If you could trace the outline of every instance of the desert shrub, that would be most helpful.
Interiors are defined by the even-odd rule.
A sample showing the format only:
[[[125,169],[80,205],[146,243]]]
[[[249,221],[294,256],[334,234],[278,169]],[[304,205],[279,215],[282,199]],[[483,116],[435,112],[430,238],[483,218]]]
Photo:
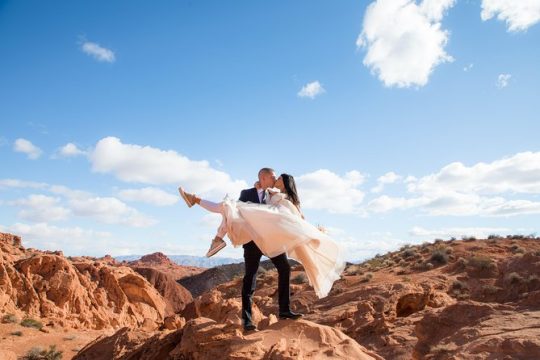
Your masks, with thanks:
[[[456,280],[452,283],[451,288],[454,290],[459,290],[459,291],[463,290],[467,290],[469,289],[468,285],[464,282],[462,281]]]
[[[448,249],[444,247],[441,247],[437,248],[432,251],[430,259],[431,263],[442,264],[446,264],[448,261]]]
[[[406,277],[403,277],[403,281],[407,282],[411,282],[412,279],[408,276],[404,276]]]
[[[494,295],[498,292],[500,288],[496,286],[487,284],[486,284],[482,286],[482,292],[486,295]]]
[[[30,318],[26,318],[22,320],[20,324],[21,325],[25,327],[30,327],[38,329],[40,329],[44,326],[43,325],[40,321]]]
[[[38,347],[34,347],[30,350],[27,353],[22,359],[29,360],[62,360],[62,351],[56,350],[56,345],[51,345],[48,350],[43,350]]]
[[[24,334],[20,331],[14,331],[10,333],[12,334],[11,335],[15,336],[19,336],[19,337],[23,335]]]
[[[462,257],[461,257],[457,259],[456,264],[458,267],[463,268],[468,264],[466,263],[468,263],[466,259]]]
[[[524,282],[524,278],[522,276],[515,272],[512,272],[505,277],[505,281],[510,284],[519,284]]]
[[[307,278],[305,274],[303,273],[299,273],[301,274],[298,274],[290,281],[295,284],[300,284],[307,283]]]
[[[415,249],[409,248],[405,250],[404,250],[402,254],[402,257],[406,259],[412,257],[413,257],[417,254]]]
[[[489,240],[493,239],[497,239],[502,237],[501,236],[496,234],[490,234],[488,237]]]
[[[372,277],[373,279],[373,274],[371,273],[366,273],[362,279],[361,282],[367,282],[371,281]]]
[[[351,265],[347,270],[347,274],[350,275],[361,275],[363,274],[362,267],[358,265]]]
[[[463,241],[468,242],[476,241],[476,237],[472,236],[463,236],[462,239]]]
[[[434,268],[434,265],[430,262],[426,263],[425,264],[425,268],[426,270],[430,270]]]
[[[495,264],[491,258],[484,256],[474,256],[468,259],[468,265],[478,270],[484,271],[487,270],[492,269],[495,265]]]
[[[456,237],[452,237],[451,236],[450,241],[456,241]]]
[[[520,253],[521,254],[525,253],[525,249],[515,244],[511,246],[510,249],[514,254]]]
[[[399,251],[402,252],[406,250],[411,248],[411,245],[410,244],[406,244],[402,246]]]
[[[444,242],[444,240],[442,239],[435,239],[434,242],[434,244],[439,244]]]
[[[2,318],[2,322],[5,323],[17,323],[19,321],[17,317],[13,314],[10,313],[5,315]]]

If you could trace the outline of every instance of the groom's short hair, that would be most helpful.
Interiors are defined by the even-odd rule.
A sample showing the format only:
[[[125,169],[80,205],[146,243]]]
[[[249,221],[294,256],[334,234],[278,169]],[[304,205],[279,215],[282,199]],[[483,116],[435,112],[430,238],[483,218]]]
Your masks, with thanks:
[[[267,167],[260,169],[258,173],[258,176],[260,179],[261,175],[262,175],[266,173],[267,174],[273,173],[275,172],[274,169]]]

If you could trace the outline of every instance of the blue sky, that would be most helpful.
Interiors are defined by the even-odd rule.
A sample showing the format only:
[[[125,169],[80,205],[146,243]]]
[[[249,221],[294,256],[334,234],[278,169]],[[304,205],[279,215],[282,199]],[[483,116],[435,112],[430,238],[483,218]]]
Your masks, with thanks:
[[[304,1],[267,3],[250,1],[81,2],[0,1],[0,230],[21,234],[27,247],[63,250],[68,255],[120,255],[161,251],[170,254],[203,255],[220,219],[178,202],[176,187],[180,184],[216,201],[253,183],[259,168],[267,165],[296,176],[307,219],[324,225],[348,250],[349,260],[358,260],[405,244],[452,236],[537,232],[540,209],[540,156],[538,111],[540,47],[540,1],[379,0],[371,2],[347,1]],[[221,255],[241,258],[242,250],[227,247]]]

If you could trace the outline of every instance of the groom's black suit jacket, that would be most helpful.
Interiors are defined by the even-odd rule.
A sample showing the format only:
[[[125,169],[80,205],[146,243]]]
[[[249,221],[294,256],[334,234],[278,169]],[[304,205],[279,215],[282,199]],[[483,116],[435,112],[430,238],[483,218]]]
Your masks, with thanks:
[[[242,190],[239,199],[239,201],[245,202],[260,203],[258,193],[256,188],[250,188],[252,189],[248,189]],[[246,244],[242,245],[245,249]]]

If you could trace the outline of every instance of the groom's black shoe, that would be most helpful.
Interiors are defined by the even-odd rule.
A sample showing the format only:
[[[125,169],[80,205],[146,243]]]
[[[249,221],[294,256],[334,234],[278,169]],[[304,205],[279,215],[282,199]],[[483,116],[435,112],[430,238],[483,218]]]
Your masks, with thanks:
[[[291,319],[293,320],[301,318],[303,316],[302,314],[293,312],[289,310],[290,311],[280,312],[279,313],[279,318],[282,319]]]
[[[257,331],[257,327],[251,322],[245,322],[243,326],[244,331]]]

